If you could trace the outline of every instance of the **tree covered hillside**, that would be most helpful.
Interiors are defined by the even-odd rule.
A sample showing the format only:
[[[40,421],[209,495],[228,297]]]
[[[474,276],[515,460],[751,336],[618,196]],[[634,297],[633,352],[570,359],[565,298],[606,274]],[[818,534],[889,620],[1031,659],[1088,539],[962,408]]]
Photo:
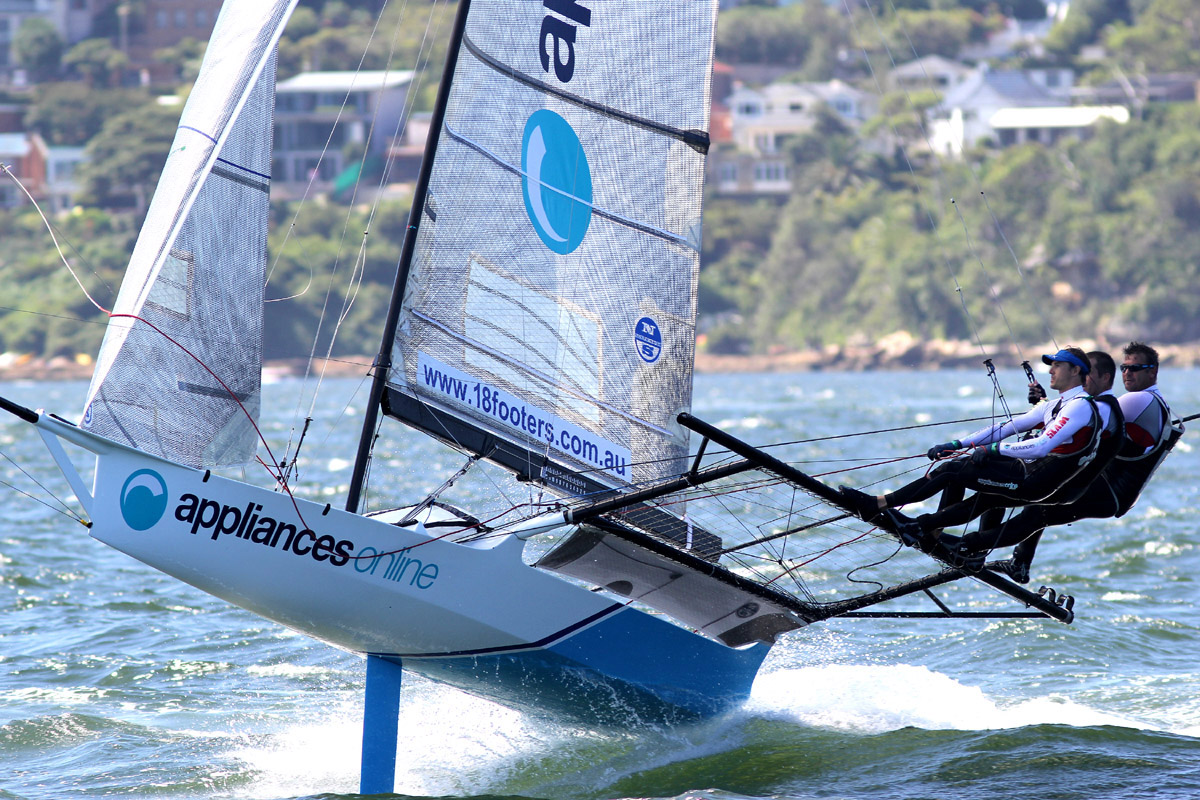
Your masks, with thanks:
[[[1123,80],[1130,88],[1132,118],[1127,124],[1103,123],[1090,140],[969,150],[961,161],[932,157],[920,141],[934,93],[888,94],[880,89],[885,71],[918,55],[955,55],[1003,27],[1007,16],[1045,17],[1042,0],[897,0],[885,4],[801,2],[780,6],[762,0],[720,13],[717,57],[728,63],[782,66],[789,79],[815,81],[837,77],[879,97],[880,116],[853,132],[832,113],[822,114],[815,129],[786,144],[795,187],[783,198],[709,196],[706,204],[700,308],[704,345],[714,353],[755,353],[875,339],[902,329],[920,337],[1003,342],[1139,337],[1162,343],[1200,340],[1200,292],[1196,291],[1200,237],[1200,107],[1195,102],[1149,103],[1137,90],[1151,72],[1200,70],[1200,4],[1190,0],[1076,0],[1037,53],[1019,53],[993,68],[1070,66],[1082,84]],[[26,103],[25,124],[52,145],[86,145],[90,161],[77,176],[82,186],[75,211],[53,221],[66,255],[96,302],[110,308],[171,137],[178,108],[167,108],[144,89],[111,87],[100,44],[55,59],[39,50],[45,72],[56,77],[30,93],[0,100]],[[311,198],[302,206],[274,205],[267,357],[324,356],[336,328],[335,357],[373,352],[378,346],[377,318],[387,303],[407,212],[407,200],[387,202],[375,212]],[[0,351],[51,356],[96,352],[104,319],[67,272],[39,218],[27,206],[0,216]],[[347,69],[356,64],[373,22],[363,6],[335,0],[304,0],[281,43],[281,77],[306,69]],[[428,17],[443,34],[453,7],[414,0],[407,4],[411,33],[372,37],[364,67],[380,68],[395,47],[393,66],[408,68],[433,46],[420,36]],[[162,55],[178,64],[179,95],[186,95],[202,47],[188,44]],[[429,105],[436,75],[420,84],[418,109]]]
[[[958,162],[912,159],[871,154],[835,121],[795,145],[796,189],[782,205],[713,198],[707,206],[702,309],[714,318],[708,345],[718,353],[814,346],[905,329],[924,338],[975,339],[971,319],[985,341],[1010,342],[1009,325],[1018,341],[1137,336],[1165,342],[1200,340],[1200,106],[1173,105],[1152,108],[1143,120],[1103,125],[1089,142],[1064,141],[1055,146],[1024,145]]]

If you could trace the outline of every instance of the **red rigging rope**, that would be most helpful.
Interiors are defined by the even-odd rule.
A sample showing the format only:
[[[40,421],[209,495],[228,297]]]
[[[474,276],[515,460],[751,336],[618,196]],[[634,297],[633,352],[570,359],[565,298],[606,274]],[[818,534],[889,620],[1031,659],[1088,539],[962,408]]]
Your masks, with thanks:
[[[88,291],[64,254],[51,224],[36,200],[6,164],[0,163],[0,171],[13,180],[33,205],[43,222],[53,242],[60,259],[85,296],[91,304],[110,319],[130,319],[143,323],[192,359],[215,380],[237,405],[251,425],[273,464],[268,466],[260,457],[259,461],[290,499],[301,523],[307,526],[285,476],[253,415],[245,407],[239,398],[213,370],[186,347],[149,321],[135,314],[115,313],[101,305]]]

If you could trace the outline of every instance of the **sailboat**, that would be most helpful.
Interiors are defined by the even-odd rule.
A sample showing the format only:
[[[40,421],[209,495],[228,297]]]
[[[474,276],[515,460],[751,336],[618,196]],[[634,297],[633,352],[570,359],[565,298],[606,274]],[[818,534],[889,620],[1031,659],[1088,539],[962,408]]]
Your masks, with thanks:
[[[597,724],[676,723],[720,714],[744,702],[766,654],[782,635],[834,616],[1042,616],[1070,622],[1067,597],[1028,591],[988,568],[971,575],[899,546],[894,537],[855,520],[831,486],[690,414],[702,197],[717,0],[666,4],[629,0],[460,0],[381,344],[346,507],[297,498],[258,431],[276,44],[296,1],[231,2],[221,12],[117,299],[79,423],[0,399],[0,406],[36,427],[85,511],[93,537],[210,594],[337,647],[368,656],[362,791],[391,791],[401,668],[516,706],[540,708]],[[439,490],[372,511],[362,508],[377,431],[398,421],[477,462],[493,465],[537,492],[498,519],[447,502]],[[1008,594],[1024,607],[1013,611],[955,611],[930,590],[969,577]],[[911,594],[932,599],[931,610],[864,610]],[[239,469],[260,462],[271,472],[269,487],[242,481]],[[63,444],[96,456],[90,485]]]

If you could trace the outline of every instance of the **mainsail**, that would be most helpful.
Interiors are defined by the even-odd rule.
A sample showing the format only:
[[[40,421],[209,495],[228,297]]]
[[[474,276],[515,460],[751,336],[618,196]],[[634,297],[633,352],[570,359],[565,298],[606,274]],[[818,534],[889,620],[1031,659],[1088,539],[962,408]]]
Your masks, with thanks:
[[[574,494],[590,485],[620,486],[677,474],[686,468],[688,434],[674,419],[690,408],[704,163],[716,1],[680,3],[475,0],[468,18],[437,147],[393,349],[388,412],[484,457],[505,451],[508,467]]]
[[[275,46],[296,0],[225,4],[216,23],[201,72],[187,102],[161,178],[133,254],[98,359],[82,421],[84,428],[155,455],[198,467],[244,464],[254,458],[261,375],[262,323],[275,78]]]

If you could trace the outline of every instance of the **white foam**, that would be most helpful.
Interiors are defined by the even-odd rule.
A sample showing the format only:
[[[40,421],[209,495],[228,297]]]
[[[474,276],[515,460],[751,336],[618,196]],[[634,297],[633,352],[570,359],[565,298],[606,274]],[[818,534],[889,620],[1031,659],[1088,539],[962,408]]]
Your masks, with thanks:
[[[400,709],[395,792],[403,794],[425,796],[485,794],[522,760],[557,734],[543,722],[502,706],[446,687],[408,677]],[[358,791],[362,728],[361,691],[349,690],[333,707],[328,703],[305,721],[286,724],[281,730],[262,735],[262,719],[246,720],[248,732],[237,736],[237,744],[227,756],[245,765],[255,776],[252,785],[238,793],[252,799],[313,794],[322,792],[353,793]]]
[[[1085,707],[1063,697],[1051,696],[1022,701],[1005,706],[988,697],[982,689],[963,684],[947,676],[917,665],[863,666],[834,665],[781,670],[759,676],[746,711],[762,716],[784,717],[809,726],[873,734],[913,727],[934,730],[989,730],[1041,724],[1062,724],[1076,726],[1110,725],[1141,728],[1145,725]]]

